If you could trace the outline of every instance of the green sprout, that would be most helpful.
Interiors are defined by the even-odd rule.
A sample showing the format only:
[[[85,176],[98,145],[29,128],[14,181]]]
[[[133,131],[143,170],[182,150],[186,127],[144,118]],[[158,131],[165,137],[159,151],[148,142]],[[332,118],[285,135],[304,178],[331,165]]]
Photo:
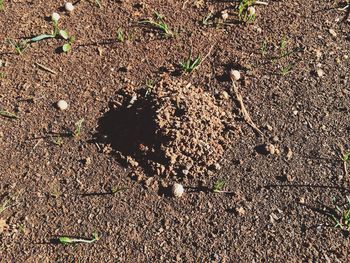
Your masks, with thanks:
[[[254,0],[241,0],[239,1],[238,10],[238,20],[243,22],[245,23],[249,23],[254,21],[256,16],[255,11],[255,10],[253,7],[256,1]]]
[[[206,26],[210,24],[210,20],[213,18],[213,14],[211,11],[207,16],[202,19],[201,24]]]
[[[1,79],[5,78],[6,74],[4,72],[0,72],[0,79]]]
[[[84,119],[82,119],[78,120],[75,124],[75,130],[69,133],[72,135],[72,136],[76,138],[80,136],[81,134],[82,129],[82,125],[84,121]]]
[[[54,137],[50,136],[51,138],[51,142],[56,145],[58,146],[62,146],[63,145],[63,141],[62,137],[58,136],[59,137]]]
[[[0,110],[0,116],[1,116],[13,119],[17,119],[19,117],[14,113],[10,113],[12,112]]]
[[[28,47],[28,41],[26,40],[22,40],[16,41],[9,39],[7,39],[7,43],[14,48],[16,52],[18,55],[22,55],[23,51]]]
[[[72,46],[75,41],[75,36],[68,36],[68,35],[67,33],[67,38],[64,38],[68,40],[68,43],[64,44],[62,47],[63,52],[67,52],[66,53],[70,50],[71,50]]]
[[[332,215],[332,218],[336,225],[334,226],[337,227],[338,227],[344,230],[350,231],[350,199],[348,196],[347,198],[347,202],[342,209],[340,207],[336,205],[336,211],[340,214],[336,215]]]
[[[116,39],[118,42],[122,42],[122,44],[125,40],[125,36],[124,31],[120,28],[119,27],[116,33],[117,35],[116,34]]]
[[[64,44],[62,47],[63,52],[68,52],[71,48],[75,40],[75,38],[74,36],[70,36],[67,31],[60,29],[58,25],[58,20],[52,18],[52,23],[53,29],[51,33],[52,34],[42,34],[30,39],[29,42],[32,43],[41,41],[47,39],[60,37],[64,39],[64,40],[68,40],[68,43]]]
[[[223,192],[222,190],[226,182],[223,180],[219,180],[215,182],[212,188],[212,191],[215,193],[219,193]]]
[[[125,187],[123,188],[121,188],[114,186],[112,187],[111,188],[111,192],[112,194],[116,194],[123,191],[130,189]]]
[[[164,20],[164,16],[160,14],[157,12],[155,12],[155,16],[156,20],[151,19],[140,21],[140,23],[147,24],[149,24],[153,26],[159,30],[163,33],[165,37],[173,37],[174,35],[174,33],[170,30],[168,25],[167,24]]]
[[[290,64],[286,66],[281,68],[281,74],[284,76],[288,74],[288,72],[289,74],[292,68],[292,65]]]
[[[92,243],[99,240],[100,238],[96,232],[92,234],[92,238],[90,239],[72,238],[64,236],[60,237],[58,239],[60,243],[66,245],[70,244],[83,243]]]
[[[101,0],[95,0],[95,3],[98,8],[102,9],[102,5]]]
[[[350,150],[349,150],[344,153],[343,154],[341,158],[343,161],[344,162],[348,162],[350,158]]]
[[[265,40],[264,40],[261,45],[261,48],[260,49],[262,57],[265,57],[267,53],[268,42]]]
[[[0,0],[0,11],[4,11],[4,0]]]
[[[187,73],[190,73],[194,70],[201,64],[202,60],[200,56],[197,56],[194,60],[192,57],[192,48],[191,50],[188,57],[187,58],[184,62],[180,62],[180,65],[183,70]]]

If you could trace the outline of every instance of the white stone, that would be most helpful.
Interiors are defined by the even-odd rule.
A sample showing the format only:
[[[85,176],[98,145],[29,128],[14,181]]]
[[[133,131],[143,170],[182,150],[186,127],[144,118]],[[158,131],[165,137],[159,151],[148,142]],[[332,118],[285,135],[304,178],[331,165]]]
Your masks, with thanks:
[[[184,192],[184,188],[181,184],[177,183],[175,183],[172,187],[172,193],[174,197],[180,197],[182,196]]]
[[[230,74],[231,79],[233,79],[237,81],[238,80],[241,78],[241,75],[239,71],[237,70],[232,70],[231,69]]]
[[[71,12],[73,11],[75,7],[74,6],[72,3],[68,2],[66,2],[64,6],[66,10],[66,11]]]
[[[52,13],[52,17],[51,15],[53,21],[57,22],[60,18],[60,15],[57,13],[56,12]]]
[[[57,106],[61,111],[62,109],[62,111],[67,109],[68,107],[68,103],[64,100],[60,100],[57,102]]]

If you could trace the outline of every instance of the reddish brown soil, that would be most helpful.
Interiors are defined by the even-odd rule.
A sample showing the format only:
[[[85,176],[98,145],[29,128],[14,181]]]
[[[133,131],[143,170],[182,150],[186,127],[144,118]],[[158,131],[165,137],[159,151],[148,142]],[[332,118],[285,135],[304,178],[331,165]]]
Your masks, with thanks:
[[[102,8],[95,7],[92,1],[80,1],[72,15],[61,14],[60,26],[76,36],[76,42],[68,55],[56,52],[65,41],[56,39],[35,43],[18,56],[4,39],[19,39],[49,32],[52,28],[46,17],[60,9],[61,2],[41,1],[5,1],[5,11],[0,13],[1,68],[0,93],[0,109],[16,113],[18,119],[0,117],[0,201],[10,200],[10,206],[0,214],[0,224],[5,222],[8,227],[0,234],[0,262],[261,262],[346,262],[349,257],[349,232],[336,228],[331,216],[334,212],[334,197],[339,205],[345,203],[349,190],[350,178],[345,176],[338,146],[349,149],[349,104],[350,28],[346,12],[337,9],[345,4],[340,1],[270,1],[268,6],[257,6],[257,17],[254,23],[245,25],[237,22],[232,1],[102,1]],[[111,146],[99,129],[118,97],[120,91],[145,87],[150,80],[156,83],[169,77],[190,83],[212,96],[220,109],[232,112],[239,134],[229,145],[220,164],[222,169],[209,175],[178,178],[138,172],[141,168],[123,165],[117,148]],[[264,132],[264,137],[257,134],[241,117],[228,75],[230,68],[241,70],[242,78],[238,83],[246,107],[255,123]],[[173,31],[177,32],[175,38],[166,39],[157,31],[136,22],[153,16],[154,11],[160,12]],[[178,64],[188,56],[192,45],[194,55],[204,56],[213,48],[201,66],[191,74],[182,74]],[[102,238],[95,243],[64,246],[55,242],[60,235],[90,237],[95,230]],[[230,25],[202,25],[201,21],[211,10],[220,17],[220,11],[228,10]],[[166,190],[177,179],[187,188],[183,198],[168,197]],[[233,194],[215,194],[208,190],[219,179],[226,179],[225,189]],[[123,28],[130,36],[130,41],[119,43],[114,40],[117,28]],[[64,136],[84,117],[82,134],[78,137]],[[260,148],[271,142],[281,153],[267,156]],[[61,98],[70,103],[67,111],[59,111],[54,105]],[[287,56],[280,58],[282,38],[286,40]],[[56,138],[61,133],[63,145],[55,145],[51,138]],[[40,69],[36,63],[50,67],[56,74]],[[263,41],[267,42],[266,54],[262,55],[261,49]],[[317,76],[316,69],[323,68],[324,77]],[[112,187],[124,189],[111,195]],[[228,100],[223,98],[224,90],[231,96]]]

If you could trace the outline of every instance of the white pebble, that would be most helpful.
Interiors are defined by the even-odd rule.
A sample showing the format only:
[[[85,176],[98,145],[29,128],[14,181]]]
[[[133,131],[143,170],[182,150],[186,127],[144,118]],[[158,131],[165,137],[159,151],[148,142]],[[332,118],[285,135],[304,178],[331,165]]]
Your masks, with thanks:
[[[59,100],[57,103],[57,107],[61,110],[62,110],[62,111],[67,109],[68,108],[68,104],[67,102],[63,100]]]
[[[223,20],[227,20],[229,16],[229,15],[226,10],[222,12],[221,15],[221,16]]]
[[[338,36],[336,35],[338,34],[334,31],[336,30],[330,29],[329,28],[329,33],[334,37]]]
[[[237,70],[232,70],[231,69],[230,74],[231,79],[233,79],[237,81],[238,80],[241,78],[241,75],[239,71]]]
[[[319,77],[323,77],[325,73],[321,68],[317,68],[316,71],[316,72],[318,76]]]
[[[184,192],[184,188],[181,184],[175,183],[172,187],[172,193],[174,197],[180,197],[182,196]]]
[[[74,10],[74,7],[72,3],[68,2],[66,2],[64,8],[65,6],[66,11],[71,12]]]
[[[60,15],[57,13],[56,12],[52,13],[52,17],[51,15],[52,20],[56,22],[60,19]]]

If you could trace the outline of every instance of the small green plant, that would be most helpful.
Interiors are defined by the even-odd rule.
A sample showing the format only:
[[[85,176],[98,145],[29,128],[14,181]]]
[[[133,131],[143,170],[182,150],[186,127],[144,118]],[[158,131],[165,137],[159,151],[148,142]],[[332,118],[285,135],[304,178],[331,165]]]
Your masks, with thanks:
[[[72,136],[76,138],[80,136],[81,135],[82,127],[84,120],[85,119],[82,119],[78,120],[75,124],[75,130],[69,133],[72,135]]]
[[[28,47],[28,41],[26,40],[22,40],[16,41],[9,39],[7,39],[7,43],[12,47],[13,47],[16,52],[18,55],[22,55],[23,51]]]
[[[203,18],[201,22],[203,26],[204,25],[206,26],[208,25],[212,22],[209,21],[213,18],[213,14],[211,11],[207,16]]]
[[[261,48],[260,49],[262,57],[265,57],[267,54],[268,43],[267,40],[264,40],[261,45]]]
[[[95,3],[98,8],[102,9],[102,4],[101,0],[95,0]]]
[[[31,43],[42,41],[42,40],[47,39],[60,37],[68,41],[67,43],[62,46],[62,48],[63,52],[67,52],[72,49],[71,48],[75,40],[75,36],[70,36],[66,30],[64,30],[60,29],[58,25],[59,15],[55,13],[52,16],[52,20],[51,18],[53,28],[51,34],[42,34],[32,38],[28,41]]]
[[[281,68],[281,72],[282,76],[284,76],[288,74],[288,72],[289,74],[292,68],[292,65],[290,64],[286,66]]]
[[[337,227],[338,227],[344,230],[350,231],[350,198],[348,197],[347,196],[347,201],[345,205],[342,206],[344,207],[340,207],[337,205],[335,205],[336,210],[338,213],[338,215],[332,215],[332,218],[336,225],[334,226]]]
[[[19,117],[14,113],[10,113],[12,112],[0,110],[0,116],[1,116],[13,119],[17,119]]]
[[[68,35],[67,33],[67,38],[64,39],[68,40],[68,42],[62,46],[62,48],[63,52],[67,52],[66,53],[71,50],[72,46],[75,41],[75,36],[68,36]]]
[[[189,55],[185,61],[181,62],[180,63],[181,68],[187,73],[191,73],[201,64],[202,60],[200,56],[197,56],[194,60],[192,57],[192,48],[189,54]]]
[[[8,208],[10,207],[11,198],[10,200],[10,198],[6,198],[8,199],[3,200],[2,204],[0,206],[0,214]]]
[[[130,188],[124,188],[126,187],[122,188],[121,188],[114,186],[112,187],[111,188],[111,192],[112,194],[116,194],[122,191],[128,190]]]
[[[153,26],[162,32],[165,37],[173,37],[174,35],[174,34],[170,29],[166,22],[164,20],[164,16],[160,14],[157,12],[155,12],[155,20],[151,19],[140,21],[140,23],[147,24],[149,24]]]
[[[63,141],[62,137],[58,136],[59,137],[54,137],[50,136],[51,138],[51,142],[56,145],[58,146],[62,146],[63,145]]]
[[[120,28],[119,27],[116,33],[116,38],[117,42],[122,42],[122,44],[125,40],[125,36],[124,31]]]
[[[0,0],[0,11],[4,11],[4,0]]]
[[[219,180],[215,182],[212,188],[212,190],[214,193],[218,193],[222,192],[222,190],[226,182],[223,180]]]
[[[347,150],[347,151],[343,153],[341,158],[343,161],[344,162],[348,162],[350,158],[350,150]]]
[[[238,8],[238,20],[245,23],[253,22],[255,19],[256,18],[255,9],[253,6],[254,5],[256,1],[254,0],[239,0]]]
[[[66,245],[70,244],[83,243],[92,243],[99,240],[100,239],[97,233],[93,233],[92,236],[92,238],[90,239],[74,238],[63,236],[58,239],[60,243]]]
[[[6,76],[4,72],[0,72],[0,79],[6,78],[4,77]]]

